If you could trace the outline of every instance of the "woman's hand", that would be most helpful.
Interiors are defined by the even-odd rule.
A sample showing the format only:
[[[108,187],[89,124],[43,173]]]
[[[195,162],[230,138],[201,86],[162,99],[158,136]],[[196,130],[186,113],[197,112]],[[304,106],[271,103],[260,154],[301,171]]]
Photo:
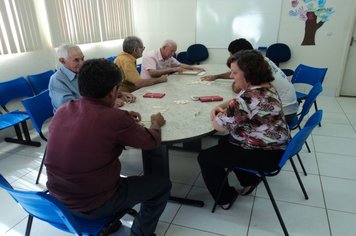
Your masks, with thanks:
[[[224,108],[220,105],[219,105],[215,107],[214,107],[211,112],[211,120],[214,120],[217,115],[221,113],[224,113],[226,110],[226,108]]]

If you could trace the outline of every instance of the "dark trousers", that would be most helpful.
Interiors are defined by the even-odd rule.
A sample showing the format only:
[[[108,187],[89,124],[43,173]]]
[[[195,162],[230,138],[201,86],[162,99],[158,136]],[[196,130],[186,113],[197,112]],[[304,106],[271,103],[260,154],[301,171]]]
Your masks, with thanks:
[[[131,235],[134,236],[138,235],[143,236],[149,236],[153,234],[155,230],[160,217],[164,210],[168,201],[170,195],[171,183],[169,179],[158,176],[148,175],[150,176],[133,176],[121,179],[121,182],[118,189],[110,199],[100,207],[86,214],[76,213],[73,213],[81,217],[92,219],[98,219],[113,215],[127,208],[130,208],[139,203],[141,203],[139,214],[134,220],[131,229]]]
[[[202,151],[199,153],[198,160],[201,170],[202,176],[207,187],[214,200],[216,200],[217,196],[225,175],[225,169],[237,167],[246,168],[250,168],[262,170],[274,170],[277,166],[285,150],[267,150],[257,149],[253,150],[249,149],[244,149],[238,146],[232,144],[227,141],[226,137],[223,137],[219,144]],[[234,170],[235,173],[242,187],[248,186],[256,184],[259,180],[259,177],[246,171]],[[229,185],[228,181],[226,181],[218,204],[222,205],[230,202],[236,193],[235,189]]]

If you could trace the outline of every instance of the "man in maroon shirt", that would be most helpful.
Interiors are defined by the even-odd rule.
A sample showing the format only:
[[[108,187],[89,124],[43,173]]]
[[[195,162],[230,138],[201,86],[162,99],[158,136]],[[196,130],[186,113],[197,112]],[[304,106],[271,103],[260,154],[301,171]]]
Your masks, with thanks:
[[[134,220],[131,230],[131,235],[153,235],[160,216],[164,210],[169,197],[171,186],[170,180],[157,175],[134,176],[125,178],[120,177],[121,166],[119,157],[125,146],[129,146],[146,150],[159,149],[161,141],[161,128],[165,123],[164,117],[159,113],[151,115],[151,128],[142,127],[139,123],[141,118],[139,113],[132,111],[125,111],[113,107],[118,94],[118,90],[121,80],[121,74],[119,69],[115,64],[103,59],[93,59],[85,62],[79,72],[78,82],[81,98],[69,102],[59,108],[53,118],[49,127],[49,135],[45,162],[48,178],[47,186],[50,193],[61,201],[75,214],[85,217],[97,219],[112,215],[136,204],[141,203],[140,213]]]

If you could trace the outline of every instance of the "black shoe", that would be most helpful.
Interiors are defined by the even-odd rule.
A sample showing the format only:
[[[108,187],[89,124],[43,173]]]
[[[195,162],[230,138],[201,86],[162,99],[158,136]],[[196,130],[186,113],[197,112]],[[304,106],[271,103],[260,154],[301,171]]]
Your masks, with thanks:
[[[242,193],[239,193],[243,196],[246,196],[252,193],[262,180],[261,177],[256,184],[250,186],[249,190],[245,191],[247,192],[242,191]]]
[[[104,227],[101,231],[99,235],[100,236],[106,236],[115,232],[118,231],[122,224],[120,220],[120,218],[117,218],[115,219]]]
[[[229,210],[232,206],[236,200],[239,194],[236,192],[235,193],[232,199],[228,204],[229,205],[223,204],[225,205],[220,205],[220,207],[224,210]]]

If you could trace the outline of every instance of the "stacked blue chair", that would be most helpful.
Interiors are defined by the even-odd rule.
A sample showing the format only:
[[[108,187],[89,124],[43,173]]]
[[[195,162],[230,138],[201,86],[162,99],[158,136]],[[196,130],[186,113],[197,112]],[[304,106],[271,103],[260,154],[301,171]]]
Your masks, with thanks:
[[[28,81],[29,81],[34,92],[34,94],[38,94],[48,89],[50,78],[55,72],[54,70],[49,70],[47,71],[42,73],[30,75],[28,75]]]
[[[291,81],[294,84],[307,84],[311,86],[313,86],[318,83],[322,84],[326,75],[328,68],[318,68],[309,66],[302,64],[300,64],[296,69]],[[298,102],[300,103],[307,98],[307,93],[300,92],[296,92]],[[317,103],[318,102],[314,101],[315,112],[316,111],[318,110]]]
[[[269,177],[278,175],[288,160],[291,162],[294,171],[297,178],[299,184],[303,192],[305,199],[308,199],[308,196],[294,163],[292,158],[300,152],[305,141],[310,135],[313,130],[321,121],[323,112],[319,110],[312,115],[308,120],[305,125],[292,139],[289,143],[278,165],[275,170],[269,170],[269,171],[253,169],[248,169],[237,167],[233,168],[229,168],[226,172],[225,177],[221,186],[225,186],[224,185],[228,178],[228,176],[235,168],[241,171],[245,171],[250,173],[255,174],[260,177],[263,182],[266,189],[279,221],[285,235],[288,236],[289,234],[283,220],[274,197],[270,188],[266,177]],[[221,197],[222,187],[219,192],[218,197],[213,206],[212,212],[214,212],[218,202],[220,195]]]
[[[53,108],[49,94],[49,90],[45,90],[45,91],[35,96],[22,100],[22,103],[24,107],[29,115],[35,129],[40,136],[42,140],[46,141],[47,143],[47,139],[45,136],[42,131],[42,127],[46,120],[47,120],[53,116]],[[37,178],[35,183],[38,184],[41,173],[43,168],[44,162],[46,155],[47,147],[46,147],[41,163]]]
[[[189,65],[193,65],[195,63],[192,61],[188,60],[187,56],[187,52],[185,51],[181,51],[183,52],[179,52],[177,55],[176,59],[181,63]]]
[[[74,215],[59,201],[54,197],[44,192],[27,191],[17,190],[14,189],[1,174],[0,176],[0,187],[7,191],[14,199],[29,215],[27,223],[25,235],[29,236],[31,231],[33,217],[48,223],[53,226],[63,231],[77,235],[86,235],[91,236],[96,235],[101,236],[108,235],[118,229],[121,224],[120,220],[125,214],[129,214],[135,216],[138,214],[135,210],[130,208],[126,209],[116,216],[112,216],[101,219],[94,219],[96,220],[80,218]]]
[[[30,85],[24,77],[20,77],[13,80],[0,83],[0,104],[6,113],[0,113],[0,130],[2,130],[10,127],[14,127],[16,134],[16,138],[5,138],[5,141],[20,144],[40,147],[41,143],[33,141],[31,139],[26,121],[30,118],[28,114],[19,110],[11,111],[6,107],[8,103],[17,99],[21,99],[25,97],[29,97],[34,96]],[[22,126],[22,131],[20,130]]]
[[[208,50],[205,45],[201,44],[194,44],[190,46],[189,46],[186,53],[186,58],[187,60],[192,62],[195,64],[199,64],[203,61],[207,59],[209,56]]]
[[[279,64],[282,62],[287,62],[291,57],[291,52],[289,46],[283,43],[276,43],[269,46],[266,51],[266,57],[267,57],[272,61],[279,67]],[[288,76],[290,76],[294,74],[294,71],[290,69],[282,69],[283,72]]]
[[[311,107],[316,100],[317,96],[322,92],[322,86],[319,82],[313,86],[313,87],[309,92],[304,103],[303,104],[302,111],[298,114],[298,118],[295,120],[288,123],[290,130],[301,129],[301,124],[304,118],[309,112]],[[307,173],[301,160],[298,154],[297,156],[303,170],[305,176]],[[311,151],[307,142],[305,140],[305,144],[308,150],[308,152],[312,152]]]

